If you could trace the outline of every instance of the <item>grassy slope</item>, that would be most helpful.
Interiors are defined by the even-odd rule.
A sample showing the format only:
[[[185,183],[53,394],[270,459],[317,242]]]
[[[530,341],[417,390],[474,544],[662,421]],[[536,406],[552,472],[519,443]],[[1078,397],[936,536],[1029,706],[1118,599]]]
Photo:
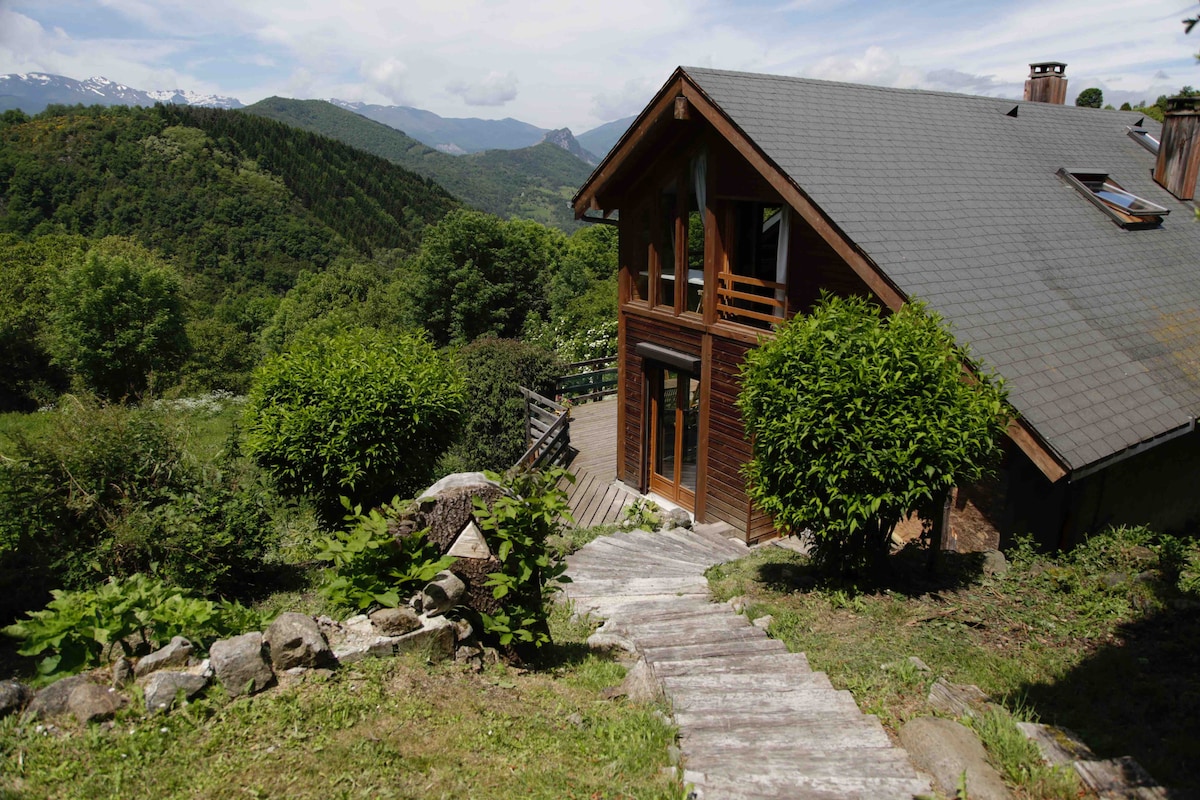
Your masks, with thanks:
[[[451,156],[428,147],[399,131],[324,101],[272,97],[245,108],[245,112],[271,118],[328,136],[387,159],[432,179],[472,206],[503,217],[518,216],[568,228],[574,224],[566,203],[591,171],[588,165],[560,148],[545,144],[518,150],[494,150],[463,156]]]
[[[733,565],[715,568],[709,577],[718,598],[744,594],[752,602],[751,615],[773,614],[770,634],[808,655],[814,669],[826,671],[836,686],[851,690],[864,711],[876,714],[893,733],[908,719],[927,713],[924,699],[938,675],[958,683],[975,683],[1018,715],[1075,729],[1101,757],[1132,755],[1161,782],[1196,791],[1200,782],[1190,764],[1200,763],[1200,617],[1197,600],[1179,596],[1165,577],[1157,555],[1137,533],[1114,541],[1099,537],[1071,554],[1053,559],[1021,553],[1006,576],[982,577],[968,558],[933,582],[919,563],[900,568],[890,591],[862,595],[836,588],[821,588],[803,558],[780,548],[767,548]],[[904,662],[915,654],[932,668],[927,674]]]

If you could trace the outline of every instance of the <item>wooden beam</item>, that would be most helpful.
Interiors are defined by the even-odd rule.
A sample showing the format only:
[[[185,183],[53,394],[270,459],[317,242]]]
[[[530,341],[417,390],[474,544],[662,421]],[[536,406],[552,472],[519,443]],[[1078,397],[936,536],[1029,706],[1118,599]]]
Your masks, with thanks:
[[[1067,468],[1024,420],[1020,419],[1013,419],[1008,424],[1007,433],[1010,438],[1030,459],[1047,478],[1053,484],[1068,474]]]
[[[675,97],[674,104],[674,119],[679,120],[687,120],[691,119],[688,101],[687,97],[680,95]]]

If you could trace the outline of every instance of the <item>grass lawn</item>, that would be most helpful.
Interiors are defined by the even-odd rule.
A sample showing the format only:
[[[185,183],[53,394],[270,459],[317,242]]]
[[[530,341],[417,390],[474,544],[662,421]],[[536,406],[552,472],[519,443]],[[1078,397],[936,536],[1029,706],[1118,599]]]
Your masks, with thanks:
[[[752,617],[773,614],[770,634],[809,656],[813,668],[827,672],[836,687],[851,690],[863,711],[876,714],[892,733],[908,719],[928,713],[924,704],[930,685],[939,675],[957,683],[975,683],[1020,718],[1065,726],[1078,732],[1100,757],[1133,756],[1163,784],[1197,792],[1200,785],[1194,766],[1200,763],[1200,601],[1176,590],[1170,564],[1160,560],[1160,550],[1147,532],[1135,530],[1097,537],[1068,555],[1047,558],[1022,547],[1010,554],[1012,567],[1004,575],[983,576],[976,557],[964,556],[948,562],[936,581],[924,571],[924,555],[912,551],[899,555],[887,589],[862,593],[821,583],[801,555],[769,546],[740,561],[712,568],[709,581],[718,598],[746,595]],[[924,673],[905,660],[916,655],[931,668]],[[1024,796],[1056,796],[1025,787]]]
[[[621,681],[623,666],[587,652],[581,641],[587,631],[566,622],[561,612],[555,621],[556,644],[541,668],[525,672],[496,665],[477,675],[453,664],[429,665],[406,659],[373,659],[342,667],[330,677],[299,679],[255,697],[230,701],[220,688],[167,715],[149,718],[126,708],[111,727],[64,725],[49,734],[12,716],[0,721],[0,798],[228,798],[547,798],[679,800],[683,792],[678,782],[661,775],[674,734],[660,708],[603,700],[600,691]]]

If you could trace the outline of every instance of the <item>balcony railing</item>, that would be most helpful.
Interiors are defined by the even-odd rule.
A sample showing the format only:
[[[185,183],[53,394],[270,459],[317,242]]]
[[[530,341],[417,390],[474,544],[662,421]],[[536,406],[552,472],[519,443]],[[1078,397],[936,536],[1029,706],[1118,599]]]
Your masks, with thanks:
[[[786,286],[781,283],[721,271],[718,275],[717,298],[717,318],[768,330],[786,317]]]

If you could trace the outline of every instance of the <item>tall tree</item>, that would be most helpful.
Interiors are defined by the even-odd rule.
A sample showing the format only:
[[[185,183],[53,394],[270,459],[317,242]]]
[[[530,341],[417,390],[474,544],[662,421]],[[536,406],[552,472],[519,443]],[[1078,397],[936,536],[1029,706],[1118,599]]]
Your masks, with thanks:
[[[1081,107],[1101,108],[1103,104],[1103,95],[1101,90],[1095,87],[1087,88],[1080,92],[1075,101],[1075,105]]]

